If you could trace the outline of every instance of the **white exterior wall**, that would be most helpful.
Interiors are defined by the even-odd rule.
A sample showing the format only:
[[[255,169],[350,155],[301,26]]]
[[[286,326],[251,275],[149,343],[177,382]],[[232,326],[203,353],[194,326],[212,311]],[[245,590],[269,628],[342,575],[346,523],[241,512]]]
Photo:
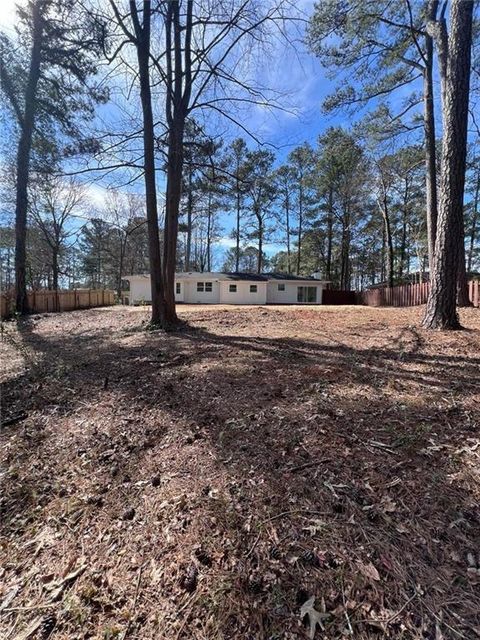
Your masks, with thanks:
[[[281,282],[277,281],[269,281],[267,285],[267,303],[274,304],[310,304],[308,303],[299,303],[297,299],[297,290],[298,286],[315,286],[317,289],[317,301],[315,304],[322,304],[322,294],[324,285],[321,283],[317,283],[310,281],[303,282],[299,281],[285,281]],[[282,283],[285,287],[285,291],[278,291],[278,285]]]
[[[220,281],[220,303],[225,304],[266,304],[267,292],[267,282],[224,281]],[[228,287],[232,284],[236,285],[238,291],[234,292],[230,292]],[[250,285],[257,285],[257,293],[251,293],[250,291]]]
[[[151,303],[151,294],[150,277],[142,277],[140,278],[136,278],[129,280],[129,304],[131,305],[144,303]]]
[[[218,303],[220,298],[219,289],[219,284],[218,280],[213,280],[210,278],[202,279],[200,275],[196,280],[186,280],[182,282],[184,289],[184,302],[188,303],[207,304]],[[199,293],[197,290],[197,282],[212,282],[212,291],[208,292],[204,291]]]
[[[130,305],[146,303],[151,304],[151,294],[150,277],[140,277],[129,280],[129,303]],[[175,294],[175,300],[178,302],[183,302],[184,298],[184,284],[182,281],[180,294]]]
[[[181,293],[174,296],[177,302],[204,304],[253,304],[258,305],[267,304],[310,304],[297,302],[297,286],[315,286],[317,290],[317,304],[322,304],[322,295],[324,284],[320,282],[308,281],[277,281],[259,282],[203,279],[199,275],[199,279],[175,280],[181,284]],[[130,289],[129,294],[129,304],[151,303],[150,277],[135,277],[129,280]],[[197,292],[197,282],[212,282],[212,292]],[[236,284],[237,292],[233,293],[229,292],[229,284]],[[257,293],[250,293],[250,285],[257,285]],[[285,285],[285,291],[278,291],[278,284]]]

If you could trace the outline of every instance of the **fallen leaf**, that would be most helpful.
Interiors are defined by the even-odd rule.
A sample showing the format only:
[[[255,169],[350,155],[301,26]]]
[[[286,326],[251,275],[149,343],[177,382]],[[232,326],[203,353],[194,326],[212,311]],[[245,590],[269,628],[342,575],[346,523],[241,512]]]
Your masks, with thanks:
[[[365,577],[370,579],[374,581],[380,581],[380,576],[377,569],[371,562],[366,564],[358,560],[357,565],[359,570]]]
[[[310,628],[309,629],[309,636],[310,640],[313,640],[316,632],[317,624],[323,632],[324,629],[322,621],[323,620],[330,618],[330,614],[323,611],[317,611],[314,607],[315,601],[315,597],[313,596],[303,604],[301,608],[300,615],[301,620],[303,620],[305,616],[308,616]],[[325,608],[323,604],[322,609]]]

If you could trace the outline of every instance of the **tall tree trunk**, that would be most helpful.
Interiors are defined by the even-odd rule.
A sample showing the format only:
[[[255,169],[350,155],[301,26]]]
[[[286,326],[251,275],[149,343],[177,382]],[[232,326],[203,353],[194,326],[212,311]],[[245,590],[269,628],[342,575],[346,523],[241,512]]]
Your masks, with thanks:
[[[463,222],[463,204],[465,175],[471,55],[473,0],[452,0],[450,14],[450,34],[443,114],[443,132],[441,185],[439,214],[433,274],[424,322],[424,327],[432,329],[458,329],[460,325],[456,308],[457,280],[459,270],[460,244],[464,239]]]
[[[257,218],[258,224],[258,245],[257,268],[257,273],[261,275],[263,263],[263,236],[264,232],[263,223],[262,217],[258,211],[256,211],[255,214]]]
[[[52,249],[52,286],[53,290],[58,290],[59,286],[59,263],[58,265],[59,251],[58,246],[54,246]]]
[[[16,199],[15,222],[15,270],[16,292],[16,311],[21,314],[28,313],[28,301],[26,279],[26,247],[27,225],[28,195],[28,186],[32,141],[36,109],[36,94],[41,71],[41,52],[44,33],[44,26],[41,2],[37,1],[33,6],[32,16],[33,28],[33,39],[29,71],[25,95],[25,101],[23,119],[20,124],[21,132],[17,150],[16,171]]]
[[[207,229],[207,271],[210,272],[211,270],[211,242],[212,220],[212,195],[209,190],[208,197],[208,206]]]
[[[186,272],[190,271],[191,267],[191,252],[192,230],[193,197],[192,190],[192,171],[190,166],[188,177],[188,187],[187,210],[187,237],[186,241],[185,262],[185,270]]]
[[[430,275],[433,271],[433,262],[436,238],[438,209],[437,192],[436,146],[434,108],[433,71],[433,40],[431,35],[425,35],[425,62],[423,82],[424,122],[426,177],[426,213],[429,265]],[[431,21],[436,20],[438,5],[438,0],[430,0],[427,9],[427,19]]]
[[[392,288],[394,285],[394,254],[393,239],[391,229],[391,223],[388,208],[388,202],[386,193],[384,190],[381,209],[384,222],[384,234],[386,246],[386,272],[388,287]]]
[[[479,212],[480,196],[480,168],[477,174],[477,176],[474,199],[472,205],[473,206],[472,217],[469,235],[469,240],[468,263],[467,269],[469,273],[472,271],[474,250],[477,230],[477,225]]]
[[[332,254],[333,236],[333,222],[334,218],[333,213],[333,191],[330,187],[329,194],[329,207],[327,219],[327,246],[326,269],[326,279],[331,281]]]
[[[299,218],[298,233],[297,244],[298,248],[297,255],[297,266],[296,271],[299,276],[301,269],[301,251],[302,247],[303,217],[303,175],[301,175],[299,185]]]
[[[407,203],[408,201],[408,180],[409,179],[405,178],[405,187],[403,196],[402,219],[401,246],[400,244],[400,262],[398,272],[398,276],[401,281],[404,275],[405,269],[406,258],[407,250],[407,229],[408,207]]]
[[[288,187],[285,196],[285,204],[286,226],[287,262],[287,273],[291,275],[291,240],[290,236],[291,232],[290,227],[290,200],[288,191]]]
[[[236,185],[236,236],[235,259],[235,272],[239,273],[240,257],[240,237],[241,215],[241,203],[240,184],[239,173],[240,169],[238,164],[237,166]]]
[[[150,2],[145,0],[143,4],[143,29],[139,23],[135,0],[130,0],[131,13],[137,17],[134,21],[137,39],[136,44],[140,83],[140,92],[143,118],[144,168],[144,178],[146,194],[146,205],[149,257],[151,288],[152,308],[151,325],[164,325],[166,317],[165,293],[162,278],[162,264],[161,260],[157,200],[154,145],[155,141],[149,68],[150,58]]]
[[[183,161],[183,124],[181,115],[178,122],[173,123],[170,128],[168,150],[167,183],[165,218],[164,251],[163,265],[164,269],[164,285],[166,308],[166,329],[178,323],[175,305],[175,285],[176,255],[178,232],[178,218],[181,196]]]

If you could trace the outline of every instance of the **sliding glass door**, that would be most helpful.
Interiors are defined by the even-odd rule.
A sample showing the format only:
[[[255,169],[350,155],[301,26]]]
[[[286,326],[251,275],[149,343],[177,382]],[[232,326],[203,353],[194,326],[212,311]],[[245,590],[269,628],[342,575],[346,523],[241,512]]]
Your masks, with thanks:
[[[312,286],[297,286],[297,302],[302,303],[317,303],[317,286],[310,287]]]

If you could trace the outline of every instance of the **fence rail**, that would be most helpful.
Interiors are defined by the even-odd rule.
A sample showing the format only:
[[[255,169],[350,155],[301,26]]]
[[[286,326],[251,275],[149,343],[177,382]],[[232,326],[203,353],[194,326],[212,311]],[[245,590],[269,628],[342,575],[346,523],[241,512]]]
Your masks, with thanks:
[[[96,290],[76,289],[78,290],[54,291],[44,290],[28,292],[28,303],[31,313],[58,312],[69,311],[88,308],[113,305],[115,302],[114,292],[111,290]],[[10,317],[15,311],[15,291],[4,293],[0,296],[0,318]]]
[[[356,303],[362,305],[378,307],[379,306],[388,306],[405,307],[421,305],[427,302],[429,290],[429,282],[422,283],[401,285],[391,288],[383,288],[373,289],[366,291],[357,292],[356,297]],[[469,297],[474,307],[480,307],[480,280],[473,280],[468,283],[469,293]]]

